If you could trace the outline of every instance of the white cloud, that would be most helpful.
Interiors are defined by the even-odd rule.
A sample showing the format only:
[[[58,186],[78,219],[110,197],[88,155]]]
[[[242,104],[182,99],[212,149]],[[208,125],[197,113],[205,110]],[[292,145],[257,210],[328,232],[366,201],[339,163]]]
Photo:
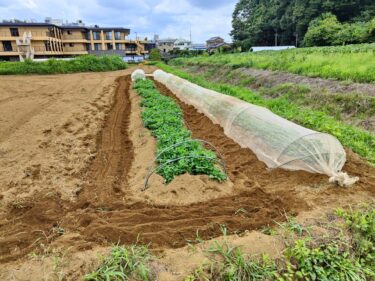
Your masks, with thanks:
[[[150,37],[154,33],[158,34],[162,37],[184,37],[188,39],[191,27],[193,41],[198,42],[203,42],[208,38],[212,36],[220,36],[230,41],[229,33],[231,29],[231,18],[236,0],[127,0],[49,0],[0,0],[0,11],[1,19],[35,19],[39,21],[43,21],[45,17],[49,16],[53,18],[65,19],[71,21],[79,19],[83,20],[86,24],[97,24],[103,26],[119,26],[131,28],[133,34],[136,32]]]

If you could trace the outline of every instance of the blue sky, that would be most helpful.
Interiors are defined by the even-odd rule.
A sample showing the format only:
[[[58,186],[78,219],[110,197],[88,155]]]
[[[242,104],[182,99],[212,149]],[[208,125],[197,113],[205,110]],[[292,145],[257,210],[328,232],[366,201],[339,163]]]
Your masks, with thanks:
[[[131,36],[135,36],[136,31],[140,37],[150,37],[154,34],[159,34],[161,38],[170,37],[180,37],[188,39],[191,28],[193,41],[197,43],[202,43],[211,36],[221,36],[230,42],[231,18],[237,0],[122,0],[92,0],[88,1],[78,0],[61,0],[57,1],[39,0],[0,0],[0,20],[7,19],[32,19],[38,21],[44,21],[45,16],[72,21],[82,19],[87,25],[96,24],[103,26],[119,26],[126,27],[131,29]]]

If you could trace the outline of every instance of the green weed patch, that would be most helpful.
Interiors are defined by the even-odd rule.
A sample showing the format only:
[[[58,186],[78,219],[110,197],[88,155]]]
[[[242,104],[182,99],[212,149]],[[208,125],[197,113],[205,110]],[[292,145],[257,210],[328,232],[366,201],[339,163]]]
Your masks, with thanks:
[[[147,281],[151,280],[150,275],[150,270],[148,264],[152,258],[147,247],[145,246],[131,245],[133,246],[125,247],[117,246],[113,247],[109,256],[104,258],[98,269],[91,273],[86,275],[84,281],[101,281],[134,280]]]

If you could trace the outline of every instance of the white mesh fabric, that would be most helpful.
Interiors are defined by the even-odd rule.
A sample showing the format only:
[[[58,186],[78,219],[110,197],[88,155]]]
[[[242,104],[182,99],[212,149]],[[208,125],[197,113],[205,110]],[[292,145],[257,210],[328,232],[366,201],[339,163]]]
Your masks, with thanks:
[[[142,69],[138,69],[134,71],[131,75],[131,80],[134,81],[138,80],[139,79],[144,80],[146,77],[145,73]]]
[[[247,147],[255,153],[259,160],[263,161],[270,169],[279,167],[290,170],[302,170],[314,173],[326,174],[331,177],[336,176],[341,170],[346,160],[346,154],[340,142],[333,136],[308,129],[289,121],[274,114],[266,108],[250,104],[239,99],[206,89],[176,76],[157,69],[154,73],[154,78],[168,87],[182,101],[195,107],[199,112],[203,113],[215,123],[223,127],[225,134],[243,147]]]

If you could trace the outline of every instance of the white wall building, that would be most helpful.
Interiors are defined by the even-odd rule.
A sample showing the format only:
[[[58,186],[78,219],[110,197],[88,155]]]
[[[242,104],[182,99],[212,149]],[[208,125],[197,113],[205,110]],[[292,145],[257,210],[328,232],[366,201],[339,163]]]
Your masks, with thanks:
[[[185,50],[189,50],[192,46],[191,41],[183,39],[177,39],[174,43],[174,49]]]

